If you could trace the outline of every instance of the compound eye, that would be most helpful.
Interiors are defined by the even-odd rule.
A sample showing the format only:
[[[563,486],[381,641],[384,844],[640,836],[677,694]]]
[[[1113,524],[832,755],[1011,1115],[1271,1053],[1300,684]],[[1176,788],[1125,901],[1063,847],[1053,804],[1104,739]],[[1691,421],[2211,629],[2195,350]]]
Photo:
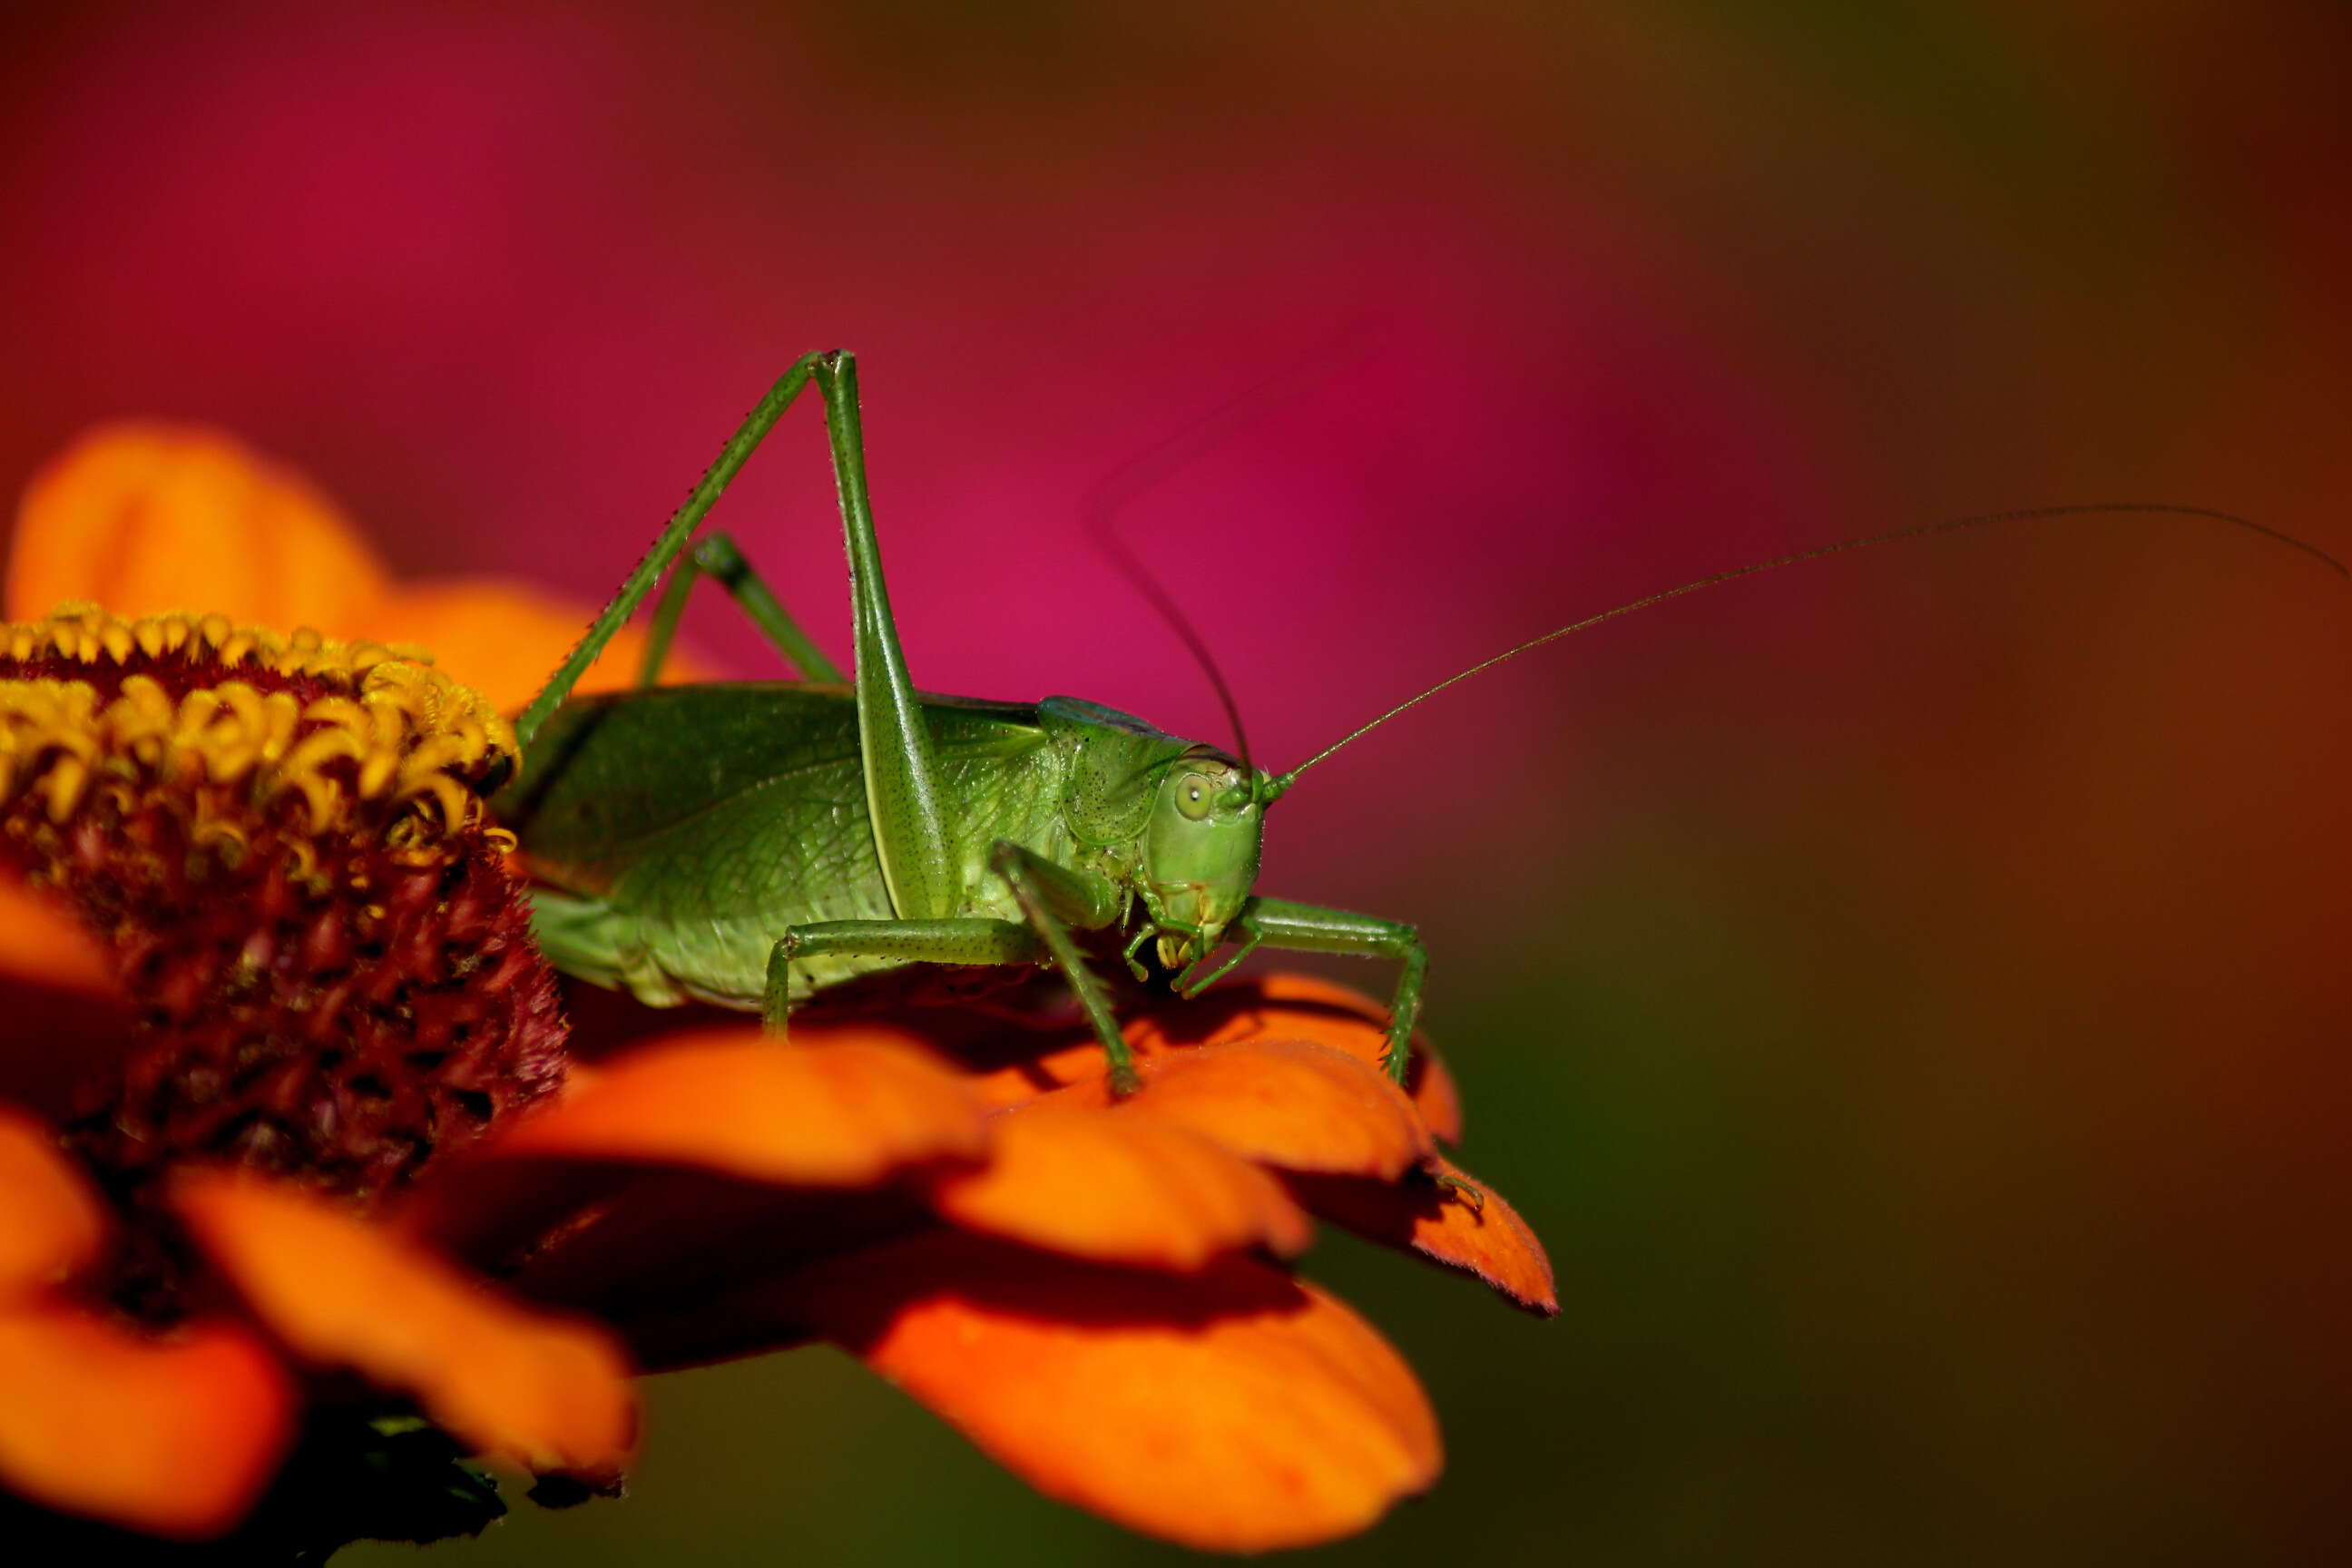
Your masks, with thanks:
[[[1176,792],[1176,805],[1181,815],[1189,820],[1198,821],[1205,819],[1210,814],[1215,802],[1218,787],[1217,782],[1203,773],[1187,773],[1179,781]]]

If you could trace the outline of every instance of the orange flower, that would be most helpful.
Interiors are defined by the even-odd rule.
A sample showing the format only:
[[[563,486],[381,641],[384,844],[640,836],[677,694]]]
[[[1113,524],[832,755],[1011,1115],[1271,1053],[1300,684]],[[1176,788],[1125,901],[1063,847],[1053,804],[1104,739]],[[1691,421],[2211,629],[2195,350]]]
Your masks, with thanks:
[[[33,479],[23,497],[0,598],[0,615],[18,623],[38,619],[61,602],[91,602],[127,618],[194,609],[245,626],[321,627],[340,637],[426,648],[502,712],[519,710],[580,637],[589,613],[526,584],[483,581],[404,583],[395,580],[345,515],[303,479],[216,431],[151,422],[108,425],[90,430]],[[590,690],[628,684],[643,654],[643,636],[631,628],[618,636],[581,689]],[[677,675],[694,668],[672,656]]]
[[[1406,1091],[1380,1073],[1381,1011],[1350,993],[1293,978],[1231,987],[1130,1024],[1145,1089],[1118,1100],[1083,1029],[1028,1030],[955,1014],[797,1026],[789,1050],[739,1025],[668,1037],[585,1066],[572,1059],[481,789],[502,771],[505,727],[466,689],[376,647],[236,631],[226,617],[162,616],[167,600],[436,647],[500,708],[520,707],[585,619],[518,589],[397,585],[308,487],[215,437],[138,426],[87,437],[31,487],[13,546],[6,600],[103,597],[130,622],[83,609],[1,636],[0,894],[0,1489],[163,1536],[215,1536],[299,1487],[322,1428],[393,1436],[386,1416],[411,1404],[461,1448],[601,1486],[627,1458],[634,1415],[623,1375],[826,1338],[848,1347],[1046,1493],[1186,1544],[1240,1551],[1328,1540],[1363,1527],[1438,1473],[1436,1425],[1411,1369],[1349,1309],[1288,1273],[1317,1214],[1482,1278],[1523,1307],[1555,1310],[1549,1264],[1523,1222],[1437,1154],[1461,1121],[1450,1079],[1425,1048]]]
[[[489,824],[478,792],[512,763],[511,734],[477,694],[379,647],[237,630],[216,618],[120,620],[86,608],[0,631],[0,856],[10,874],[0,965],[12,991],[0,1089],[0,1205],[11,1240],[0,1267],[0,1479],[32,1500],[171,1537],[215,1536],[247,1514],[295,1439],[299,1374],[322,1382],[350,1375],[409,1400],[468,1448],[597,1487],[614,1483],[629,1455],[635,1415],[623,1352],[608,1331],[495,1299],[363,1217],[383,1197],[559,1087],[565,1058],[551,976],[532,947],[505,835]]]
[[[1138,1529],[1205,1549],[1255,1550],[1328,1540],[1368,1525],[1394,1500],[1432,1484],[1441,1460],[1433,1417],[1408,1366],[1350,1310],[1279,1267],[1308,1243],[1307,1210],[1483,1278],[1517,1304],[1549,1315],[1558,1306],[1541,1245],[1499,1196],[1463,1184],[1432,1143],[1457,1131],[1450,1084],[1432,1057],[1407,1096],[1376,1067],[1385,1036],[1380,1008],[1334,986],[1279,976],[1139,1017],[1128,1026],[1145,1088],[1115,1101],[1087,1030],[961,1029],[925,1016],[798,1026],[785,1052],[733,1028],[648,1044],[591,1073],[559,1104],[479,1144],[421,1184],[394,1223],[485,1269],[535,1302],[589,1312],[614,1327],[648,1370],[699,1364],[822,1337],[856,1352],[1040,1489]],[[863,1062],[914,1064],[943,1054],[962,1070],[886,1080]]]

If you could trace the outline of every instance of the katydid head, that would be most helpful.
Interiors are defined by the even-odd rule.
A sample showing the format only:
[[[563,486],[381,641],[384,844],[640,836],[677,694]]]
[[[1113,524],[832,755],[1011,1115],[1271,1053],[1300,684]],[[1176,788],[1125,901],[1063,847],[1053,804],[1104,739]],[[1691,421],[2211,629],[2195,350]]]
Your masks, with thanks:
[[[1262,774],[1248,764],[1205,747],[1190,750],[1163,770],[1142,843],[1142,898],[1157,931],[1160,962],[1171,970],[1181,970],[1213,951],[1248,898],[1259,868],[1263,825]]]

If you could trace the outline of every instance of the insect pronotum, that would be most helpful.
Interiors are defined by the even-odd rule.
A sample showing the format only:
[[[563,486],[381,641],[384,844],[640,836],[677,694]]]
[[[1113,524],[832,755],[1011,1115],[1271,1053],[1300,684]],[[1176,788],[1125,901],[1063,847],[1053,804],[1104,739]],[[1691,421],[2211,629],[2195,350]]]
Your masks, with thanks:
[[[1062,972],[1108,1056],[1115,1089],[1136,1085],[1131,1056],[1080,944],[1147,977],[1146,950],[1190,997],[1259,948],[1375,956],[1397,963],[1385,1065],[1402,1079],[1428,962],[1412,924],[1255,894],[1264,816],[1309,767],[1446,687],[1546,643],[1679,595],[1824,555],[1992,521],[2116,511],[2197,516],[2248,529],[2347,570],[2315,547],[2254,522],[2202,508],[2152,504],[2056,507],[1948,521],[1824,546],[1705,577],[1551,630],[1446,679],[1282,773],[1078,698],[1007,703],[918,692],[910,679],[890,608],[866,487],[853,356],[830,351],[801,358],[761,399],[585,635],[517,721],[524,770],[499,800],[535,879],[536,934],[559,970],[665,1005],[695,999],[754,1011],[780,1033],[793,1005],[850,982],[926,966]],[[712,534],[681,560],[688,540],[761,440],[812,381],[824,401],[852,579],[854,673],[846,679],[800,629],[725,535]],[[804,679],[656,687],[655,683],[693,581],[716,578]],[[566,701],[577,679],[667,573],[638,689]]]

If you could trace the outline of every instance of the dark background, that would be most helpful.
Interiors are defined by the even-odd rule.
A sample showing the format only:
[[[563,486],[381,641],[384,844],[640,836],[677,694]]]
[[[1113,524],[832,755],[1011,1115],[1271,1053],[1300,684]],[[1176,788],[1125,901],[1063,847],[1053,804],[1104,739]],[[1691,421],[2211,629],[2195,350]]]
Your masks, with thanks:
[[[1214,740],[1223,727],[1200,676],[1082,539],[1087,485],[1243,388],[1348,341],[1360,350],[1136,504],[1127,524],[1234,673],[1261,759],[1288,763],[1409,691],[1548,626],[1740,561],[1941,516],[2052,501],[2170,500],[2242,510],[2345,553],[2352,257],[2342,6],[2231,4],[862,4],[845,6],[74,6],[0,35],[0,482],[14,486],[89,420],[133,413],[213,420],[309,470],[411,575],[509,574],[600,597],[770,378],[810,347],[860,350],[877,505],[914,674],[925,686],[1018,699],[1071,690]],[[2131,519],[2001,528],[1828,563],[1669,605],[1487,676],[1319,769],[1275,815],[1263,888],[1419,921],[1435,954],[1427,1018],[1469,1096],[1465,1163],[1513,1198],[1551,1244],[1566,1310],[1550,1324],[1335,1236],[1307,1259],[1412,1355],[1447,1426],[1448,1479],[1334,1561],[2316,1563],[2345,1544],[2347,1276],[2347,590],[2295,555],[2203,524]],[[1037,1499],[845,1359],[812,1352],[652,1383],[646,1458],[628,1501],[516,1518],[449,1563],[1148,1561],[1173,1554]],[[815,419],[795,416],[723,515],[834,648],[845,648],[839,542]],[[753,638],[715,612],[692,628],[707,655],[746,674],[771,668]]]

